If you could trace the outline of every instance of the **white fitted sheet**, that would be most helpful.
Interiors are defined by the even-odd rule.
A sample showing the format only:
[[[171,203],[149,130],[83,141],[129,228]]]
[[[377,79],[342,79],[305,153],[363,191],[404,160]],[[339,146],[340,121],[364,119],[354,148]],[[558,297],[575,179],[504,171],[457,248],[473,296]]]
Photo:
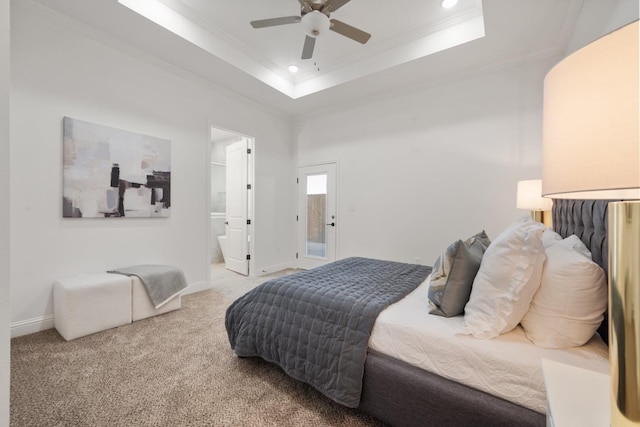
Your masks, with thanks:
[[[541,413],[546,413],[546,397],[541,362],[541,358],[553,360],[603,373],[609,373],[608,348],[596,334],[588,343],[581,347],[561,350],[547,349],[536,346],[529,341],[520,326],[508,333],[490,340],[484,340],[455,333],[463,327],[463,316],[448,318],[429,314],[428,279],[405,298],[384,310],[379,316],[374,326],[369,343],[371,349],[452,380],[505,399]]]

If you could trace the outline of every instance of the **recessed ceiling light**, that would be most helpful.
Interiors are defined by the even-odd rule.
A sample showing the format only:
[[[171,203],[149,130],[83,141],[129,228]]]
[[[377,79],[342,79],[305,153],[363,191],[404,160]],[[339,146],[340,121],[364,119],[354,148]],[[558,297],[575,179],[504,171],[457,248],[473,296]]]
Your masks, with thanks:
[[[441,6],[446,9],[452,8],[453,7],[457,4],[458,0],[442,0],[441,2]]]
[[[291,73],[295,73],[298,72],[299,68],[297,65],[290,65],[288,68],[288,69]]]

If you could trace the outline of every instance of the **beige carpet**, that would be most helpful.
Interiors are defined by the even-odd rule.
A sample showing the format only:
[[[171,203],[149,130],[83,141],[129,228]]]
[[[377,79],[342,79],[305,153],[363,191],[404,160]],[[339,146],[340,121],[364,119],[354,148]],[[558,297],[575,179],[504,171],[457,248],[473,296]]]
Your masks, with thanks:
[[[224,312],[232,299],[219,291],[209,290],[185,296],[180,310],[67,342],[55,330],[51,330],[13,339],[11,351],[11,426],[32,426],[374,426],[382,424],[358,412],[337,405],[308,386],[289,378],[278,368],[259,360],[237,358],[230,348],[224,326]]]

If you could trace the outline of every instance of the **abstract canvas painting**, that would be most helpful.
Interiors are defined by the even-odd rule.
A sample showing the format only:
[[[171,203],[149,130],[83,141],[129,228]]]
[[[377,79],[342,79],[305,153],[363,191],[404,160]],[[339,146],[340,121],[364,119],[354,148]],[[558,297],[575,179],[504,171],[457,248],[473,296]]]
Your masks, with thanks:
[[[64,116],[63,127],[63,217],[72,218],[169,217],[171,202],[171,149],[169,140],[154,137],[91,123]]]

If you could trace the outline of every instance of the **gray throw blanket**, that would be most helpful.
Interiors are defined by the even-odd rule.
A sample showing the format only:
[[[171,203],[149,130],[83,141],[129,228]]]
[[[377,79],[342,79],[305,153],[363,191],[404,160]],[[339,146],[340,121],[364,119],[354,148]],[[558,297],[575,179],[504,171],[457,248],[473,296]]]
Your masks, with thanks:
[[[227,309],[226,326],[231,346],[239,357],[258,356],[281,367],[288,375],[311,385],[331,399],[347,407],[358,407],[360,400],[365,362],[370,334],[378,314],[386,307],[402,298],[416,288],[430,272],[431,267],[362,258],[348,258],[321,267],[268,281],[237,300]]]
[[[108,271],[108,273],[112,273],[138,277],[144,286],[152,303],[156,309],[161,307],[168,302],[182,291],[187,288],[187,283],[183,272],[178,268],[172,266],[162,265],[137,265]]]

